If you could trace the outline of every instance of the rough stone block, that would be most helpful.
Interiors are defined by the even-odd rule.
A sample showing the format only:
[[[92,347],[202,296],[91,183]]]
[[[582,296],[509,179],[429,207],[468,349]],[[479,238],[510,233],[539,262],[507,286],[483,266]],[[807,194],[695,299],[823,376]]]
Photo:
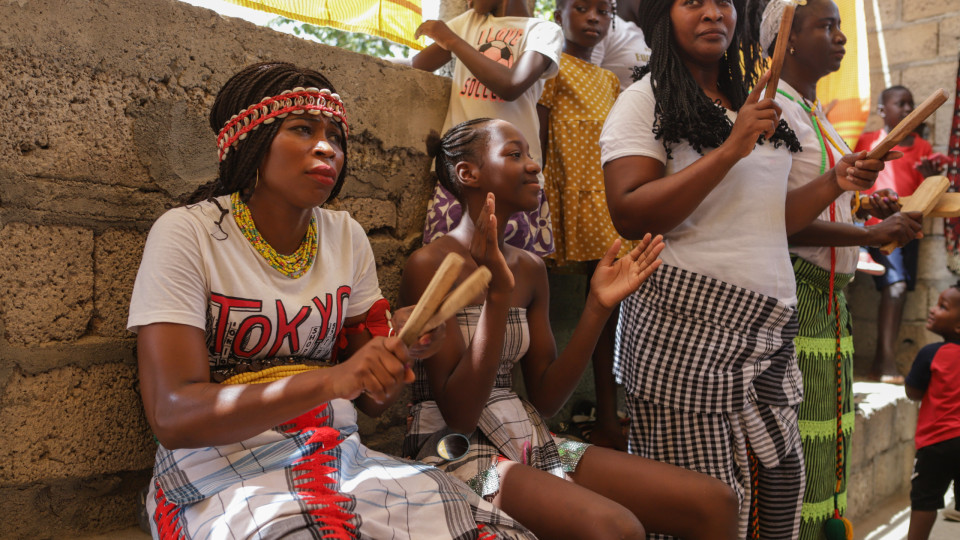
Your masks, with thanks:
[[[95,238],[94,244],[95,288],[93,330],[98,336],[127,337],[126,323],[133,286],[139,266],[146,235],[137,231],[112,229],[105,232]]]
[[[939,56],[956,56],[959,49],[960,51],[960,15],[939,20]],[[952,0],[943,0],[947,2]]]
[[[892,426],[895,418],[895,407],[892,403],[875,410],[870,417],[870,422],[873,427],[880,426],[880,429],[870,429],[870,437],[866,442],[865,456],[870,460],[876,460],[889,448],[894,445],[897,441],[889,427]]]
[[[918,282],[915,290],[907,294],[901,321],[924,322],[926,318],[930,304],[928,304],[929,292],[929,288],[927,284],[923,282]]]
[[[18,345],[35,345],[52,341],[72,341],[85,333],[93,310],[93,235],[90,230],[74,227],[33,226],[20,223],[10,223],[0,230],[0,243],[4,248],[4,256],[0,258],[0,290],[5,291],[0,297],[0,306],[7,340]]]
[[[945,286],[956,282],[956,277],[949,270],[947,266],[947,256],[942,237],[931,236],[921,239],[918,260],[918,279],[930,282],[932,286],[937,287],[939,284]]]
[[[938,26],[936,22],[930,22],[885,29],[883,33],[883,44],[885,48],[887,64],[892,66],[929,59],[932,51],[936,51],[938,46],[937,39]],[[869,60],[871,66],[881,66],[880,41],[876,32],[868,33]]]
[[[872,32],[878,29],[884,29],[897,23],[899,19],[900,9],[900,0],[879,0],[876,11],[874,8],[874,2],[863,2],[866,23],[868,31]],[[879,22],[876,20],[879,15]]]
[[[38,483],[0,488],[0,498],[4,503],[4,512],[17,518],[5,520],[3,538],[75,538],[128,527],[134,523],[138,493],[149,481],[151,471],[147,469],[111,475],[98,475],[46,483]]]
[[[897,403],[894,428],[896,431],[896,437],[900,443],[912,444],[915,437],[918,409],[917,403],[910,400],[905,397]]]
[[[932,342],[942,341],[942,338],[930,332],[925,329],[925,323],[913,322],[903,322],[900,329],[895,360],[896,366],[901,374],[906,375],[910,369],[918,351],[924,346]]]
[[[397,211],[396,204],[389,200],[365,198],[343,198],[341,202],[343,209],[349,212],[353,218],[361,224],[366,232],[376,229],[395,229],[397,224]]]
[[[119,364],[101,364],[84,369],[68,367],[33,376],[16,373],[5,387],[0,404],[0,485],[21,484],[75,478],[150,468],[155,448],[142,408],[137,388],[137,378],[134,366]]]
[[[944,58],[933,63],[914,64],[903,66],[901,84],[910,89],[917,103],[922,102],[936,90],[942,88],[948,92],[948,96],[952,96],[956,84],[957,66],[956,53],[952,57]],[[934,146],[947,144],[948,134],[952,112],[952,97],[947,103],[940,107],[936,113],[927,119],[926,123],[930,129],[928,136]]]
[[[903,2],[903,6],[902,17],[903,21],[912,21],[922,19],[953,12],[960,10],[955,0],[909,0]]]

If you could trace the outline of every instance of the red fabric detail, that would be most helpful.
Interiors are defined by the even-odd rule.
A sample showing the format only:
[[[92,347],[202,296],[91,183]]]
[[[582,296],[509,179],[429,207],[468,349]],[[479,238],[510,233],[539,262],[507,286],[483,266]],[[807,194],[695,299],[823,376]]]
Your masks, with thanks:
[[[477,528],[480,533],[477,540],[496,540],[497,537],[495,533],[488,531],[484,531],[485,524],[478,524]]]
[[[157,526],[158,536],[163,540],[185,538],[179,525],[179,517],[180,507],[167,501],[160,486],[157,482],[155,485],[156,489],[155,498],[157,505],[154,515],[154,520]]]
[[[372,336],[390,336],[392,332],[390,322],[385,315],[389,310],[389,302],[385,299],[381,298],[372,304],[368,311],[365,321],[356,325],[343,327],[340,333],[337,337],[331,353],[331,359],[332,363],[336,363],[340,352],[347,348],[348,342],[347,336],[361,333],[368,330]]]
[[[951,183],[950,191],[955,192],[960,190],[960,66],[958,66],[952,123],[947,149],[947,168],[946,175]],[[960,255],[960,218],[950,218],[945,220],[944,234],[948,253],[952,259],[950,267],[956,274],[956,260]]]
[[[892,189],[900,196],[910,196],[925,179],[915,167],[922,157],[929,156],[932,152],[932,147],[929,142],[921,138],[915,132],[913,145],[907,146],[896,145],[893,149],[904,153],[903,157],[885,163],[884,169],[879,173],[876,181],[871,189],[864,191],[866,195],[882,189]],[[881,130],[863,134],[857,144],[856,152],[873,150],[886,134],[885,130]],[[873,225],[882,221],[876,218],[871,218],[865,224]]]
[[[337,472],[337,467],[326,465],[335,461],[335,457],[325,453],[341,443],[340,432],[330,426],[317,426],[327,420],[328,416],[320,416],[328,406],[326,403],[283,424],[287,433],[311,433],[306,444],[319,444],[318,448],[308,455],[297,460],[291,470],[302,473],[293,479],[293,483],[300,497],[307,506],[324,539],[347,540],[358,538],[355,524],[350,522],[356,515],[346,511],[339,505],[352,500],[347,496],[343,495],[331,488],[336,482],[328,475]]]
[[[917,449],[950,439],[960,437],[960,344],[946,342],[938,348],[931,363],[929,383],[923,395],[918,416],[915,437],[915,445]]]

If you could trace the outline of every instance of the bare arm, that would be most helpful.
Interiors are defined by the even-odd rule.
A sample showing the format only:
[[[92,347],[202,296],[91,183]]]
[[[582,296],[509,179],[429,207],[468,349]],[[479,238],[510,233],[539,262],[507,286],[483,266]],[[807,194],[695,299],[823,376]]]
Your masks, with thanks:
[[[436,43],[433,43],[422,50],[410,59],[410,65],[417,69],[432,72],[437,70],[451,60],[452,56],[450,51],[446,50]]]
[[[220,385],[210,381],[204,333],[201,329],[181,324],[155,323],[140,328],[138,335],[138,360],[142,396],[147,417],[159,441],[169,448],[191,448],[238,442],[295,417],[322,403],[336,398],[353,399],[365,390],[374,401],[387,402],[395,397],[403,383],[412,381],[412,373],[404,368],[406,352],[397,338],[377,338],[362,346],[347,362],[333,367],[311,371],[268,383],[258,384]]]
[[[527,311],[527,316],[530,332],[530,347],[522,362],[524,381],[531,402],[545,418],[554,415],[566,402],[577,385],[592,354],[605,324],[620,301],[638,288],[659,266],[658,256],[663,247],[662,238],[651,239],[647,234],[644,241],[619,261],[613,261],[620,246],[619,240],[613,244],[599,264],[591,282],[591,286],[583,312],[570,340],[562,353],[558,356],[549,320],[549,291],[545,267],[539,259],[534,278],[535,296]]]
[[[877,225],[861,227],[851,224],[815,220],[805,228],[789,237],[790,244],[800,246],[881,246],[894,241],[902,245],[917,237],[922,229],[922,214],[914,212],[906,214],[897,213],[889,217]]]
[[[909,399],[914,401],[918,401],[922,400],[925,391],[912,386],[907,384],[904,386],[906,395]]]
[[[619,233],[629,239],[639,239],[646,233],[661,234],[671,231],[686,219],[724,178],[737,161],[751,153],[759,136],[771,136],[781,113],[779,107],[772,99],[760,100],[760,94],[769,75],[765,73],[739,112],[730,135],[724,143],[687,167],[665,177],[665,164],[651,157],[639,156],[625,156],[607,163],[603,166],[607,200],[613,222]]]
[[[514,65],[510,68],[486,57],[471,45],[454,33],[441,21],[425,21],[416,31],[415,36],[426,35],[435,40],[437,46],[456,56],[479,81],[504,100],[513,101],[519,97],[536,82],[549,67],[552,62],[549,58],[538,52],[530,51],[523,53]],[[430,47],[416,56],[424,54]],[[414,66],[420,68],[415,61]]]

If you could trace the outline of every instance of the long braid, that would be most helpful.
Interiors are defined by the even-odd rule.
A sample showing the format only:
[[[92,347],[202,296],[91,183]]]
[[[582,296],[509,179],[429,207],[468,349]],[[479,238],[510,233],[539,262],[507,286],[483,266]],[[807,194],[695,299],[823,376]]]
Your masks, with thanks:
[[[684,140],[696,151],[702,154],[705,148],[716,148],[729,137],[733,125],[720,105],[710,100],[698,85],[681,58],[673,38],[669,11],[672,4],[671,0],[645,0],[640,4],[642,29],[652,53],[649,64],[640,70],[640,76],[650,74],[656,105],[653,131],[657,139],[661,140],[669,158],[672,145]],[[727,52],[721,60],[718,81],[719,90],[730,100],[733,110],[739,110],[745,102],[749,92],[739,54],[743,23],[738,19]],[[770,140],[776,148],[784,144],[793,152],[800,151],[800,145],[794,133],[782,119]],[[744,0],[734,0],[734,8],[739,12],[743,12]],[[763,144],[763,137],[758,137],[758,143]]]
[[[319,72],[282,62],[264,62],[249,66],[236,74],[222,87],[213,104],[209,118],[210,125],[214,133],[218,133],[227,121],[234,115],[265,97],[277,95],[284,90],[289,90],[295,87],[311,87],[326,88],[336,92],[331,83]],[[269,124],[262,124],[229,152],[220,163],[216,179],[199,187],[192,193],[181,200],[181,204],[192,204],[239,191],[243,200],[248,200],[253,191],[260,166],[282,122],[278,121]],[[342,186],[347,171],[347,145],[345,136],[343,140],[344,162],[335,185],[331,191],[330,198],[336,197]]]
[[[462,202],[462,189],[460,183],[457,179],[456,168],[457,163],[465,161],[482,166],[482,154],[481,149],[489,139],[489,134],[485,126],[495,120],[487,117],[468,120],[450,128],[440,139],[433,138],[428,141],[428,150],[431,156],[435,156],[435,168],[440,184]]]

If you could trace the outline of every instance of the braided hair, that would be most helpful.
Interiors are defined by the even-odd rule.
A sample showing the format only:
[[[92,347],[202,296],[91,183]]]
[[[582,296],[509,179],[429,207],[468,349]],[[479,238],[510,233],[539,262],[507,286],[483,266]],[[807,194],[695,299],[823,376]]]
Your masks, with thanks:
[[[669,158],[671,154],[670,145],[686,140],[696,152],[703,154],[703,148],[716,148],[729,137],[733,125],[720,104],[713,101],[703,92],[681,58],[674,40],[670,12],[673,0],[643,0],[640,4],[640,26],[647,44],[652,51],[649,63],[636,74],[641,78],[649,72],[656,104],[653,132],[662,142]],[[744,21],[738,17],[728,49],[720,60],[718,88],[730,101],[733,110],[740,110],[746,101],[751,80],[741,63],[741,41],[744,31]],[[785,144],[793,153],[801,150],[795,132],[781,119],[771,140],[775,148]],[[743,13],[746,0],[731,0],[737,13]],[[764,138],[760,136],[757,144],[763,144]]]
[[[477,118],[463,122],[452,127],[439,140],[434,136],[428,140],[428,153],[435,157],[435,168],[440,184],[452,194],[462,203],[462,187],[457,178],[456,165],[461,162],[466,161],[482,167],[482,148],[489,142],[489,133],[486,125],[496,120],[491,118]]]
[[[284,62],[263,62],[248,66],[230,78],[217,94],[209,116],[210,125],[214,133],[218,133],[231,118],[249,106],[257,103],[265,97],[279,95],[282,91],[300,87],[326,88],[336,92],[332,84],[319,72]],[[247,201],[253,192],[257,178],[257,171],[282,123],[282,120],[260,126],[252,131],[229,152],[220,163],[217,178],[199,187],[181,200],[181,204],[193,204],[239,191],[242,199]],[[342,125],[340,128],[343,141],[344,162],[329,198],[335,198],[343,185],[347,167],[347,147]]]

